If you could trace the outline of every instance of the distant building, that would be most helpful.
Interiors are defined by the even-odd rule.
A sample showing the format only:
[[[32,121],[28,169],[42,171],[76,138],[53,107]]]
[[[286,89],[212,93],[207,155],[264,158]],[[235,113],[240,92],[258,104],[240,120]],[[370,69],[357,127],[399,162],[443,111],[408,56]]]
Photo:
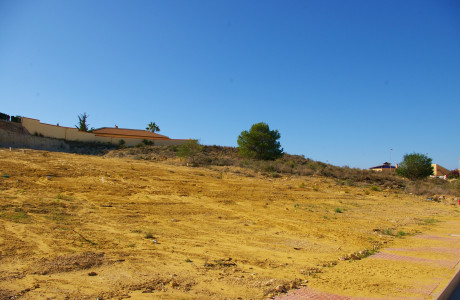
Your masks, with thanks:
[[[397,169],[397,164],[396,166],[392,166],[389,162],[385,162],[381,165],[377,166],[369,168],[369,169],[374,171],[381,172],[386,171],[384,172],[391,171],[395,171],[396,167]]]
[[[444,179],[447,179],[447,175],[451,172],[450,171],[443,167],[437,164],[432,164],[433,170],[433,175],[429,176],[432,177],[436,177]]]

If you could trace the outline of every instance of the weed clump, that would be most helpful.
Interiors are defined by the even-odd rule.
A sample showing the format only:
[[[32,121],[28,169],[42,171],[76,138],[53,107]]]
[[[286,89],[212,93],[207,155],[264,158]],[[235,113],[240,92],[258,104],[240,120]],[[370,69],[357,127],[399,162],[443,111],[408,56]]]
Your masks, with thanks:
[[[145,238],[148,239],[152,239],[156,238],[154,237],[152,232],[148,231],[147,233],[146,231]]]

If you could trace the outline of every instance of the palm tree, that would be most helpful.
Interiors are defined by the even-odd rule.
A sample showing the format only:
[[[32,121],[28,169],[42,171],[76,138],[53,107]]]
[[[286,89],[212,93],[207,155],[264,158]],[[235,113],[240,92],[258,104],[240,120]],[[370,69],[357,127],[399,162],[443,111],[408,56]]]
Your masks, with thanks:
[[[155,122],[151,122],[147,125],[146,130],[147,130],[153,133],[158,132],[160,132],[160,128],[157,126]]]

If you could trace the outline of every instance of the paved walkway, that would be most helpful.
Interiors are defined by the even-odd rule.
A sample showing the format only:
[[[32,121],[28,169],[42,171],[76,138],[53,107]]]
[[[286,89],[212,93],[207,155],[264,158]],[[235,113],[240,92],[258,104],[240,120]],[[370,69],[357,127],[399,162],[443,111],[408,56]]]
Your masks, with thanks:
[[[300,299],[358,300],[367,299],[437,299],[454,275],[460,271],[460,220],[454,220],[435,225],[429,233],[406,238],[398,243],[398,248],[387,248],[382,250],[374,255],[354,263],[356,270],[361,270],[365,268],[379,272],[378,268],[383,265],[391,267],[395,265],[395,272],[398,272],[395,262],[411,265],[417,268],[418,272],[412,272],[410,267],[399,278],[405,278],[410,277],[410,287],[400,291],[390,293],[386,295],[378,295],[362,297],[350,296],[342,295],[340,290],[331,292],[331,288],[326,292],[314,287],[314,283],[310,286],[295,290],[292,290],[288,293],[275,298],[279,300]],[[376,279],[375,285],[378,286],[381,279]],[[393,285],[395,286],[399,285],[397,281]],[[385,279],[385,281],[399,279]],[[330,274],[324,274],[325,278]]]

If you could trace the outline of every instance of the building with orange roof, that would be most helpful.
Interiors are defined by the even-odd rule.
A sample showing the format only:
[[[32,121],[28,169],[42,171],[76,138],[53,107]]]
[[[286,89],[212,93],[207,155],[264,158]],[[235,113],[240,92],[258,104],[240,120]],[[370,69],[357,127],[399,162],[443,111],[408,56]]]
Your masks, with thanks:
[[[179,145],[186,143],[189,139],[172,139],[166,136],[144,130],[130,129],[126,129],[115,127],[104,127],[88,132],[80,131],[76,128],[67,127],[42,123],[39,120],[25,117],[21,117],[21,121],[22,125],[30,134],[53,138],[71,141],[94,142],[104,143],[119,144],[122,140],[126,146],[134,146],[139,144],[146,140],[152,141],[154,145],[162,146]]]
[[[128,129],[118,128],[117,126],[113,128],[111,127],[104,127],[96,129],[91,132],[97,136],[104,137],[108,137],[124,139],[131,138],[139,139],[156,140],[170,140],[169,136],[162,135],[145,130]]]

